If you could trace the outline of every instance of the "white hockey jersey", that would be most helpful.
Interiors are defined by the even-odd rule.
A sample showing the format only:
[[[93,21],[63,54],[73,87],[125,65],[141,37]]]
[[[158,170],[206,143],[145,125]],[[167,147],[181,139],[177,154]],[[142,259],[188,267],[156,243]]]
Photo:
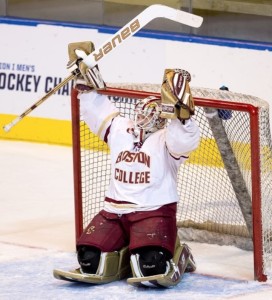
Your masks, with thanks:
[[[99,136],[102,140],[106,141],[110,149],[111,161],[111,179],[109,187],[106,193],[106,197],[112,199],[112,202],[105,202],[105,210],[110,212],[123,214],[135,211],[148,210],[156,209],[163,205],[179,201],[177,190],[177,174],[179,166],[187,159],[190,152],[198,147],[199,139],[199,129],[194,120],[188,120],[184,126],[179,120],[171,120],[170,124],[164,129],[159,130],[148,137],[138,151],[134,151],[134,139],[132,134],[128,132],[128,128],[133,128],[133,121],[129,119],[119,116],[118,111],[106,96],[93,92],[79,95],[81,111],[81,115],[92,131]]]

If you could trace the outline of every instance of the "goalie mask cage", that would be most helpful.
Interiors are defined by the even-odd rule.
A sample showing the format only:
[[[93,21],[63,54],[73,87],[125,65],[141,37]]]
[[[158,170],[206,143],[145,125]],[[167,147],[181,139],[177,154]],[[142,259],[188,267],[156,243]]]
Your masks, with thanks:
[[[225,91],[200,88],[192,88],[192,93],[195,100],[196,109],[194,117],[200,127],[201,137],[200,145],[190,156],[187,162],[180,167],[177,180],[178,191],[180,198],[177,214],[177,221],[179,237],[183,240],[187,240],[224,245],[234,245],[240,248],[253,251],[254,265],[254,280],[265,281],[272,278],[272,165],[271,142],[269,122],[269,106],[265,101],[251,96]],[[91,132],[80,117],[80,110],[77,92],[72,90],[72,119],[74,174],[76,239],[78,239],[84,229],[90,221],[103,207],[104,195],[109,183],[111,173],[109,151],[107,145]],[[133,117],[135,105],[139,99],[152,95],[159,96],[160,85],[120,85],[99,92],[108,95],[110,100],[117,106],[122,116]]]

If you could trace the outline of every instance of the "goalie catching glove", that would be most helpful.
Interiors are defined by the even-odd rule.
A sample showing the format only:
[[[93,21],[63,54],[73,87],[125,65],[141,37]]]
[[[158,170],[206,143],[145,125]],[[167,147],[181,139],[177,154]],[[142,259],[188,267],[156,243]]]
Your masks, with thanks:
[[[164,118],[185,120],[189,119],[191,115],[194,115],[195,108],[193,98],[190,90],[189,83],[191,79],[189,72],[181,69],[166,69],[164,74],[162,86],[161,91],[162,107],[162,111],[160,117]]]
[[[87,42],[82,42],[70,43],[68,46],[69,61],[67,65],[67,69],[71,72],[77,75],[76,85],[76,89],[82,92],[88,92],[94,89],[102,89],[106,88],[105,82],[104,82],[100,73],[97,65],[91,68],[88,67],[83,61],[84,58],[95,50],[93,42],[85,41]]]

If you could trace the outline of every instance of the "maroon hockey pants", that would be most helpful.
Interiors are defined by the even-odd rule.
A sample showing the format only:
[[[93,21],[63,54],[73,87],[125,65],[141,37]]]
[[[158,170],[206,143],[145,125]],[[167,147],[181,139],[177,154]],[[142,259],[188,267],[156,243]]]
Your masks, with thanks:
[[[127,214],[119,215],[107,212],[103,210],[96,215],[87,227],[77,242],[77,246],[81,245],[85,245],[97,247],[103,252],[108,252],[117,251],[128,245],[131,252],[133,253],[135,249],[147,246],[159,246],[165,248],[173,255],[177,235],[176,218],[177,203],[173,203],[171,204],[165,205],[156,210],[140,212],[135,212]]]

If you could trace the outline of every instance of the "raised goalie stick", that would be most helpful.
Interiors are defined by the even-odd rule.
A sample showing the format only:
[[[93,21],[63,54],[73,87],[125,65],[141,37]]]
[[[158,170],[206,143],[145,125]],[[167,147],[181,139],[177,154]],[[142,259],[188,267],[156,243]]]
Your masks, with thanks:
[[[196,28],[200,27],[203,21],[203,18],[199,16],[172,8],[164,5],[155,4],[150,6],[143,11],[122,28],[109,39],[100,47],[85,58],[83,62],[90,67],[93,67],[100,60],[114,50],[118,46],[122,44],[123,42],[136,33],[146,25],[153,20],[157,18],[165,18],[188,26]]]
[[[203,21],[202,17],[189,13],[182,11],[163,5],[154,4],[148,7],[133,19],[124,26],[109,39],[94,51],[83,59],[83,61],[88,67],[92,68],[100,61],[106,56],[119,46],[124,44],[123,43],[135,34],[151,21],[157,18],[164,18],[189,26],[196,28],[200,27]],[[77,76],[79,69],[73,70],[71,75],[66,78],[24,112],[7,125],[3,126],[3,129],[7,132],[9,132],[11,128],[21,121],[21,120],[39,106],[47,99],[56,92],[62,87]]]

